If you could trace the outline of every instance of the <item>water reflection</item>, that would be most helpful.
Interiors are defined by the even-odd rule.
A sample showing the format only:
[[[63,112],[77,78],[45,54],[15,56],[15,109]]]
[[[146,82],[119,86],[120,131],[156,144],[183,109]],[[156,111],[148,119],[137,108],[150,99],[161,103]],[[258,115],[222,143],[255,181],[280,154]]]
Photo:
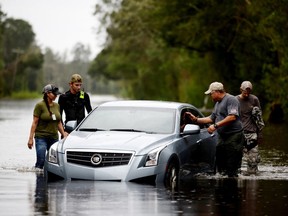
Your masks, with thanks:
[[[114,215],[222,215],[285,215],[288,209],[288,195],[286,190],[282,190],[288,186],[288,181],[263,180],[246,180],[237,178],[211,179],[193,179],[188,183],[181,185],[179,191],[170,191],[164,188],[125,182],[106,182],[84,181],[65,181],[50,183],[45,183],[43,176],[37,174],[36,187],[34,198],[34,213],[42,215],[89,215],[93,214]]]
[[[223,179],[195,179],[188,184],[190,185],[182,185],[181,191],[176,199],[182,204],[178,207],[182,207],[180,211],[191,214],[195,214],[195,215],[200,213],[204,215],[237,215],[242,210],[242,206],[243,196],[245,196],[245,193],[243,193],[243,180],[236,179],[231,178],[227,178]]]
[[[288,186],[288,181],[251,180],[247,180],[236,178],[225,178],[223,179],[194,179],[189,185],[182,186],[181,192],[173,196],[178,202],[179,211],[191,215],[252,215],[284,215],[288,209],[287,201],[288,201],[287,191],[282,188]]]
[[[42,214],[45,215],[48,211],[48,201],[47,184],[45,178],[43,174],[36,173],[36,183],[34,199],[34,212],[44,213]]]
[[[215,207],[212,212],[216,212],[220,215],[236,215],[236,214],[241,212],[242,210],[242,206],[241,204],[246,193],[242,190],[246,187],[243,188],[243,183],[241,180],[235,179],[224,179],[220,181],[218,181],[219,186],[215,187]]]
[[[155,215],[166,215],[175,212],[176,206],[171,204],[168,193],[165,188],[155,188],[154,186],[123,182],[106,182],[84,181],[63,181],[50,183],[46,183],[42,175],[37,175],[35,195],[34,198],[34,211],[42,215],[46,215],[53,212],[56,215],[89,215],[96,212],[106,215]]]

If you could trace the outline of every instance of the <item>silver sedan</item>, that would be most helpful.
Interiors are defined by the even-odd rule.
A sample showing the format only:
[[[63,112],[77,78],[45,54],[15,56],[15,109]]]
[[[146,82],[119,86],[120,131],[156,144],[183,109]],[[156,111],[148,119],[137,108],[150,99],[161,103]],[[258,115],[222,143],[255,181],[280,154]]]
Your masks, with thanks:
[[[66,130],[73,130],[67,138],[61,140],[53,145],[47,153],[44,170],[48,181],[59,179],[74,180],[72,179],[92,180],[115,181],[131,181],[157,184],[163,184],[167,187],[171,187],[179,182],[179,174],[181,167],[188,165],[195,168],[200,172],[204,172],[213,173],[215,164],[216,137],[207,132],[207,125],[196,125],[185,118],[185,112],[189,111],[200,118],[204,115],[197,108],[192,105],[184,103],[157,101],[147,101],[125,100],[104,103],[95,108],[77,127],[73,121],[66,124]]]

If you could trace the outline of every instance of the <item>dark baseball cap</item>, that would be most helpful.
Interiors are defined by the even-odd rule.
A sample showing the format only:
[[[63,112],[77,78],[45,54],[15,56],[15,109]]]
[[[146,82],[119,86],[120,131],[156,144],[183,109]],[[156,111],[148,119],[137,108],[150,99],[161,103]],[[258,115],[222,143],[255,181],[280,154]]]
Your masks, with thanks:
[[[52,84],[47,84],[49,85],[46,85],[43,89],[42,93],[44,94],[45,93],[51,92],[56,95],[60,95],[61,93],[60,91],[59,93],[59,88]]]

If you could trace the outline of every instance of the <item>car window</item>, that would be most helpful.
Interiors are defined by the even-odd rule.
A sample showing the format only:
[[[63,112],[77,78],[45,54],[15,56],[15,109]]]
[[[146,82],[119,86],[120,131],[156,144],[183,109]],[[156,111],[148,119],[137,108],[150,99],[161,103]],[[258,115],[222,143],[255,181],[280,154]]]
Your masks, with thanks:
[[[136,131],[140,131],[152,133],[173,133],[175,126],[175,110],[171,109],[155,108],[142,108],[120,107],[99,107],[90,114],[80,126],[78,129],[94,129],[103,130]]]
[[[186,117],[185,119],[185,112],[189,112],[193,114],[195,116],[199,118],[199,117],[203,117],[203,115],[199,110],[191,108],[184,108],[181,112],[180,129],[182,128],[183,130],[183,125],[186,124],[195,124],[195,122],[191,121],[191,119]],[[199,124],[199,125],[201,129],[206,127],[208,125],[204,124]]]

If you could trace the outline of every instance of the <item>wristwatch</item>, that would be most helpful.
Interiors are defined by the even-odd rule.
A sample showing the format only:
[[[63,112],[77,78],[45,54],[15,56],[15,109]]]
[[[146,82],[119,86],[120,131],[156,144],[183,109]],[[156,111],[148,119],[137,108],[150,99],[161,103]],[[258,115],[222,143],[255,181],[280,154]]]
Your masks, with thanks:
[[[213,125],[215,128],[216,129],[219,127],[216,123]]]

